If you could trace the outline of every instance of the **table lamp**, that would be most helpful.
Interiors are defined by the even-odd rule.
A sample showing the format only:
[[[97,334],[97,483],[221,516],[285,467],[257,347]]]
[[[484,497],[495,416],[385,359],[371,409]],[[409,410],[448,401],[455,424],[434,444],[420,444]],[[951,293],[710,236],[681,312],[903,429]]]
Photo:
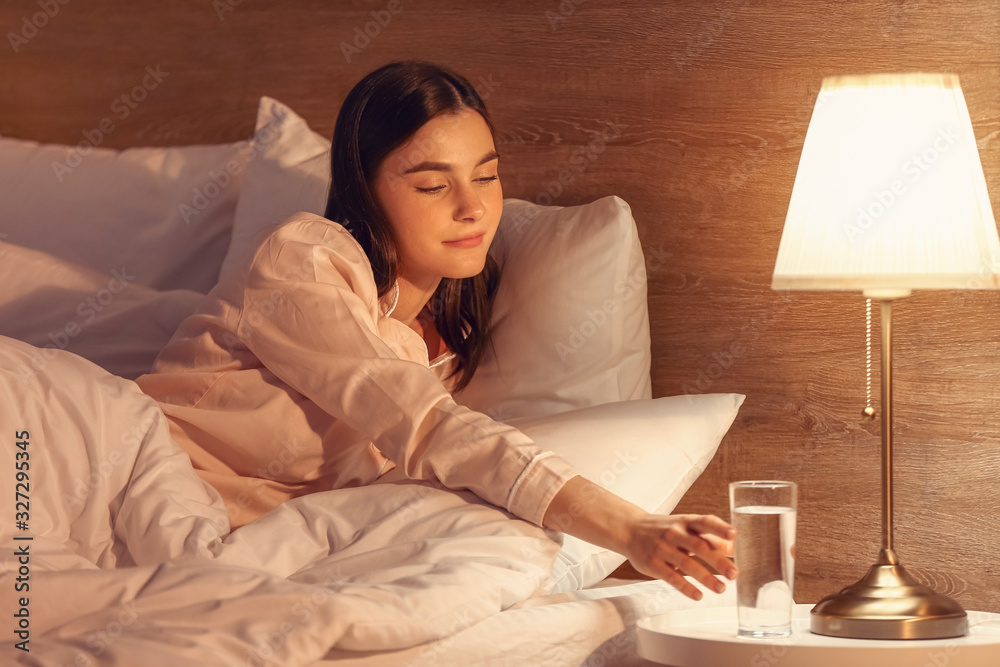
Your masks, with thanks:
[[[892,355],[892,301],[909,296],[913,289],[1000,288],[1000,243],[967,107],[956,75],[916,73],[831,77],[824,79],[806,134],[775,264],[772,289],[856,290],[881,303],[881,422],[882,546],[876,563],[860,581],[821,600],[810,612],[810,629],[815,633],[839,637],[877,639],[927,639],[963,636],[968,629],[967,615],[955,601],[917,583],[901,564],[893,546]]]

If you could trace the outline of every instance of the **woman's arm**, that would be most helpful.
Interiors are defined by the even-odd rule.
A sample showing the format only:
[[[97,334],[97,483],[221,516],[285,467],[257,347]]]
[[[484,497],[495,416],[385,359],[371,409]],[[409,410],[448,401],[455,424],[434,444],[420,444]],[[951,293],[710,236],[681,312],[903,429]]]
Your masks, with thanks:
[[[700,600],[703,594],[682,575],[689,575],[718,594],[725,590],[725,585],[692,556],[696,556],[731,580],[736,578],[738,571],[726,556],[731,553],[735,529],[718,517],[711,515],[663,515],[651,514],[579,475],[568,481],[554,497],[544,514],[543,525],[622,554],[628,558],[638,572],[665,580],[691,599]]]
[[[330,417],[357,432],[349,446],[373,444],[411,479],[429,480],[452,489],[468,489],[484,499],[538,526],[553,495],[578,471],[559,457],[541,450],[522,432],[458,404],[428,365],[426,351],[406,324],[379,315],[376,290],[365,254],[345,229],[316,216],[301,213],[287,221],[257,250],[240,287],[240,307],[233,324],[236,338],[275,379],[288,386],[296,400],[311,402]],[[323,455],[328,460],[339,455],[335,441]]]
[[[238,338],[270,374],[329,414],[367,437],[410,478],[433,480],[449,488],[464,488],[530,522],[552,527],[628,556],[638,571],[664,579],[692,597],[695,591],[669,564],[705,582],[710,576],[704,566],[695,567],[682,549],[703,558],[720,572],[728,572],[728,565],[719,560],[726,547],[709,533],[725,537],[728,526],[719,519],[653,516],[580,477],[575,469],[559,457],[540,450],[525,434],[457,404],[431,370],[421,363],[398,357],[383,337],[411,336],[405,325],[376,317],[377,295],[363,251],[343,228],[315,216],[301,214],[281,227],[256,252],[243,287],[235,330]]]

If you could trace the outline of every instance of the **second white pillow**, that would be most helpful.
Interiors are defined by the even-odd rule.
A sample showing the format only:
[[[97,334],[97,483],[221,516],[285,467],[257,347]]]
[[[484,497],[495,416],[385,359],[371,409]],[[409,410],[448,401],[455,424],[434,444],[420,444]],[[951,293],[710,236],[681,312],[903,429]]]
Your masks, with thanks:
[[[746,397],[740,394],[703,394],[618,402],[541,418],[511,420],[511,424],[533,439],[540,448],[554,452],[575,466],[583,476],[649,512],[669,514],[711,461]],[[626,560],[624,556],[567,535],[553,568],[554,593],[576,590],[594,585],[606,577]],[[564,525],[575,518],[571,515],[556,519]],[[576,517],[589,510],[585,505],[579,508]]]

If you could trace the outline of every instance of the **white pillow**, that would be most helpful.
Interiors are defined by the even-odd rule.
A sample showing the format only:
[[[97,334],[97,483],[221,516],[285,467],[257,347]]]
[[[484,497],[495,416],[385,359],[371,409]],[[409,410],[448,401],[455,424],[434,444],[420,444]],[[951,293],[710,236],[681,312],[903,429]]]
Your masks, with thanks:
[[[459,402],[499,419],[541,415],[614,401],[650,397],[650,345],[644,260],[629,206],[618,197],[607,197],[579,207],[546,207],[506,198],[498,236],[491,251],[506,268],[495,305],[494,345],[498,356],[485,359],[469,387],[455,397]],[[249,165],[237,208],[232,241],[221,273],[226,274],[254,249],[260,231],[300,210],[323,215],[330,182],[329,161],[330,141],[310,129],[306,121],[285,105],[269,97],[261,97],[258,111],[254,158]]]
[[[193,312],[205,295],[192,290],[158,290],[136,283],[131,269],[101,274],[40,251],[3,242],[0,246],[4,292],[0,304],[0,334],[26,342],[38,348],[38,358],[43,363],[61,349],[83,357],[116,375],[132,380],[148,372],[153,362],[184,318]]]
[[[568,207],[543,206],[507,198],[493,251],[503,269],[493,314],[495,356],[489,351],[469,385],[455,397],[458,402],[499,419],[545,415],[610,402],[651,397],[649,324],[646,296],[646,266],[630,207],[618,197],[608,196],[585,205]]]
[[[281,102],[265,96],[259,100],[254,141],[254,156],[248,167],[243,186],[236,208],[232,237],[219,275],[224,276],[256,248],[255,240],[259,232],[266,227],[280,223],[296,212],[303,211],[322,215],[325,211],[330,182],[330,159],[331,141],[310,129],[306,121]]]
[[[739,394],[702,394],[617,402],[540,418],[519,419],[508,422],[532,438],[542,449],[553,451],[578,468],[583,476],[649,512],[669,514],[712,459],[723,437],[730,427],[746,396]],[[593,585],[606,577],[625,561],[625,557],[567,535],[553,569],[554,593],[572,591]]]
[[[0,218],[3,222],[4,241],[48,253],[103,274],[123,269],[136,276],[136,283],[162,289],[190,289],[206,294],[216,282],[234,218],[236,201],[252,144],[246,141],[227,144],[162,148],[133,148],[120,151],[96,147],[86,140],[75,146],[48,144],[10,138],[0,138]]]

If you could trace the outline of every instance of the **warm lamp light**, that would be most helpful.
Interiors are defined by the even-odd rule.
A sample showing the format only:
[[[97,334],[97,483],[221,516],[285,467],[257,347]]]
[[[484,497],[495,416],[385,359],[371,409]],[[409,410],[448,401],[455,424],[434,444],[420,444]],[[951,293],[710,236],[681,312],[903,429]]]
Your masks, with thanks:
[[[811,629],[818,634],[855,638],[912,639],[956,637],[967,633],[967,615],[955,601],[917,583],[900,564],[893,545],[891,319],[892,300],[909,296],[912,289],[1000,288],[1000,245],[971,122],[957,76],[946,74],[884,74],[864,76],[843,76],[824,79],[806,135],[774,270],[772,289],[857,290],[882,304],[882,486],[883,544],[877,562],[859,582],[823,599],[811,610]]]

